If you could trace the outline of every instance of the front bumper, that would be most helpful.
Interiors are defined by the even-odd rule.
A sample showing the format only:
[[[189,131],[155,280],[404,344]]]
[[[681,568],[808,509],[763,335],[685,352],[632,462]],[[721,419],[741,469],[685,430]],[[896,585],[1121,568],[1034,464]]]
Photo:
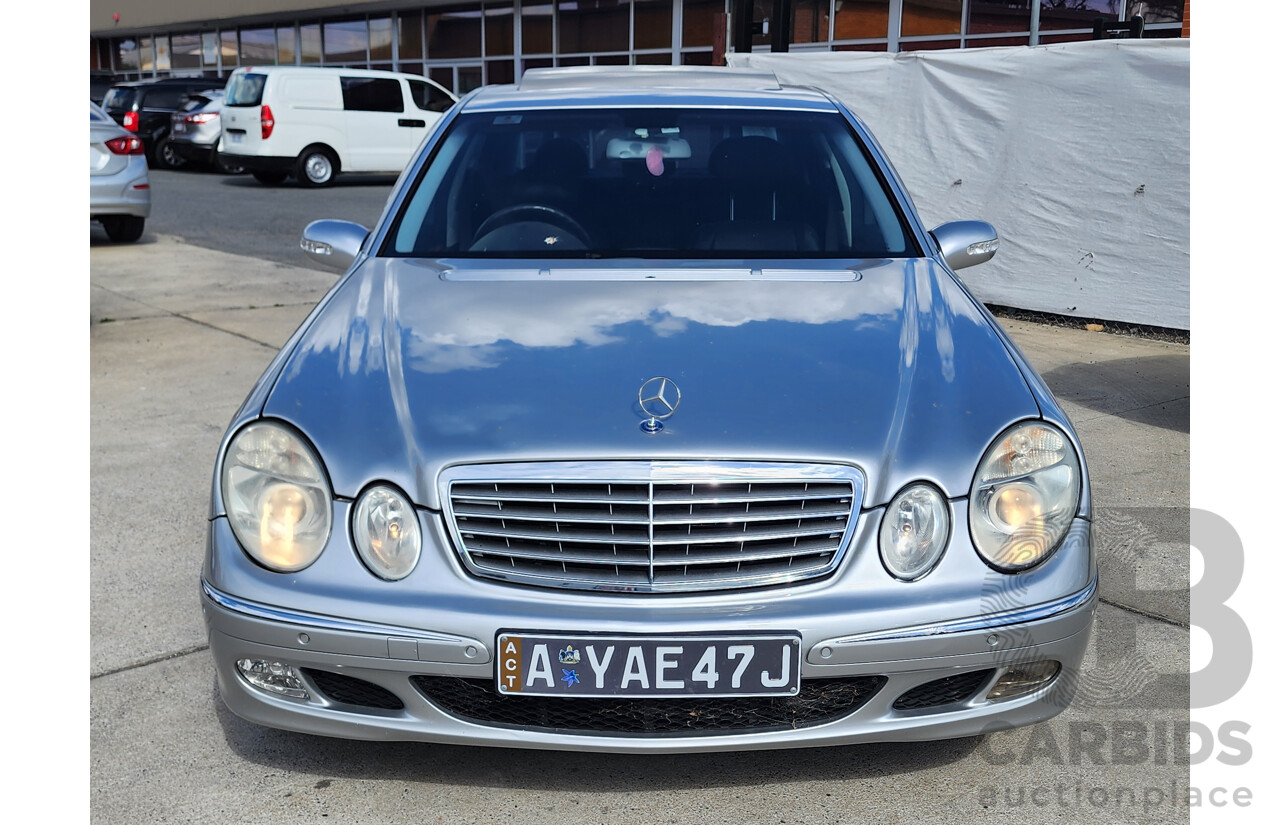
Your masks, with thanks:
[[[700,752],[945,739],[1040,722],[1057,714],[1069,704],[1090,636],[1098,593],[1087,522],[1079,520],[1052,562],[1074,573],[1043,572],[1073,582],[1072,588],[1049,600],[982,599],[980,608],[945,621],[903,623],[892,618],[898,611],[831,610],[831,583],[753,592],[744,598],[736,596],[655,601],[557,594],[472,580],[460,573],[446,609],[425,604],[411,614],[418,626],[374,620],[339,619],[320,602],[315,612],[240,597],[220,588],[241,578],[218,566],[242,556],[221,517],[210,522],[212,565],[206,568],[202,604],[223,701],[236,715],[265,726],[343,738],[614,752]],[[654,634],[800,631],[803,688],[868,676],[877,687],[851,710],[798,728],[691,732],[603,733],[560,721],[513,724],[510,718],[481,718],[441,704],[421,677],[454,677],[481,686],[495,682],[495,631],[500,628],[579,633]],[[274,695],[249,685],[236,669],[237,659],[283,662],[302,672],[310,696],[304,699]],[[1005,700],[988,701],[987,692],[1008,669],[1042,660],[1062,663],[1057,677],[1033,693]],[[977,681],[968,694],[926,707],[902,708],[900,699],[932,682],[973,673]],[[335,677],[394,698],[395,708],[333,692],[326,680]],[[856,548],[835,579],[859,568],[864,548]],[[221,557],[217,546],[229,542],[236,555]],[[578,698],[566,702],[619,702]],[[860,535],[877,533],[864,524]]]

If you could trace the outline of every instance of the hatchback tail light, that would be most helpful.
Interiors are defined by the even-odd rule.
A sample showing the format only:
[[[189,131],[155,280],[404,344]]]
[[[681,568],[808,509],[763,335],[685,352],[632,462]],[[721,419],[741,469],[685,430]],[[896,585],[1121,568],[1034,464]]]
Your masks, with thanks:
[[[143,141],[137,137],[126,137],[122,136],[104,142],[106,146],[113,154],[122,155],[139,155],[145,153]]]
[[[269,105],[263,105],[261,109],[261,135],[264,140],[270,137],[275,125],[274,117]]]
[[[129,111],[124,114],[123,123],[123,128],[129,131],[137,132],[139,128],[139,120],[137,112]]]
[[[219,113],[197,113],[195,114],[187,115],[183,118],[186,122],[194,124],[203,124],[214,120],[219,117]]]

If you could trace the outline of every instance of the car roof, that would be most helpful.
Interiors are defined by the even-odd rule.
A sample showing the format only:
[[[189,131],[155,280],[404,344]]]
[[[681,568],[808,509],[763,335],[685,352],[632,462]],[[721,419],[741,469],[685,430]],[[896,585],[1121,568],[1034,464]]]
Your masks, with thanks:
[[[772,72],[750,71],[711,67],[632,66],[628,67],[581,67],[554,69],[531,69],[524,73],[519,84],[481,87],[467,100],[464,108],[473,111],[569,107],[719,106],[837,111],[835,103],[822,91],[806,87],[783,86]]]
[[[235,70],[238,72],[260,74],[267,74],[296,71],[310,73],[339,73],[351,77],[407,78],[413,80],[428,81],[427,77],[410,73],[381,70],[327,66],[301,65],[265,65],[261,66],[245,66]]]
[[[209,86],[210,83],[216,84],[221,82],[217,78],[195,77],[185,78],[161,78],[146,80],[118,82],[113,84],[111,88],[138,88],[156,86],[172,86],[199,87],[203,84],[205,88],[216,88],[216,86]]]

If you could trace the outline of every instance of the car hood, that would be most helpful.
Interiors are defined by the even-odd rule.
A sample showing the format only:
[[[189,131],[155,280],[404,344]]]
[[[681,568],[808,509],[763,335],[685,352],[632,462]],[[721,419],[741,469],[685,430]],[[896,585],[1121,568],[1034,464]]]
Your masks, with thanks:
[[[266,401],[263,414],[293,423],[321,453],[337,496],[353,496],[373,480],[391,481],[424,507],[439,508],[438,475],[448,465],[500,461],[689,459],[814,461],[854,464],[866,474],[864,507],[886,503],[905,482],[929,480],[951,497],[966,496],[978,461],[993,438],[1011,423],[1040,413],[1025,380],[985,315],[951,277],[928,259],[869,262],[857,270],[717,273],[671,267],[666,276],[603,271],[562,277],[553,270],[464,271],[433,261],[370,258],[345,279],[301,333]],[[637,393],[655,375],[671,378],[682,393],[680,406],[656,435],[645,432]]]

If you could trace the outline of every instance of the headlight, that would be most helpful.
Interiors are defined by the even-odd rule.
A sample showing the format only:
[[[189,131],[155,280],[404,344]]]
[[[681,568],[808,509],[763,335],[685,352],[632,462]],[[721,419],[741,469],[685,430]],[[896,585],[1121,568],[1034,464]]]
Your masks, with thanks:
[[[1044,422],[1024,422],[1009,429],[992,444],[981,461],[970,492],[969,527],[976,549],[988,564],[1004,572],[1015,572],[1029,568],[1048,558],[1062,541],[1077,511],[1081,489],[1080,461],[1070,441],[1059,428]]]
[[[235,435],[228,446],[221,473],[222,496],[230,525],[238,541],[253,559],[269,569],[279,572],[293,572],[312,565],[327,543],[332,521],[332,496],[319,459],[302,437],[281,423],[260,421],[246,426]]]
[[[950,512],[946,501],[936,489],[926,484],[914,484],[903,489],[890,503],[881,524],[879,535],[880,552],[884,566],[896,578],[910,581],[920,578],[933,569],[945,549],[950,531]]]
[[[353,512],[352,529],[355,545],[362,561],[376,575],[387,580],[400,580],[412,572],[420,556],[422,541],[417,515],[409,501],[395,489],[381,484],[367,489],[359,498]]]

